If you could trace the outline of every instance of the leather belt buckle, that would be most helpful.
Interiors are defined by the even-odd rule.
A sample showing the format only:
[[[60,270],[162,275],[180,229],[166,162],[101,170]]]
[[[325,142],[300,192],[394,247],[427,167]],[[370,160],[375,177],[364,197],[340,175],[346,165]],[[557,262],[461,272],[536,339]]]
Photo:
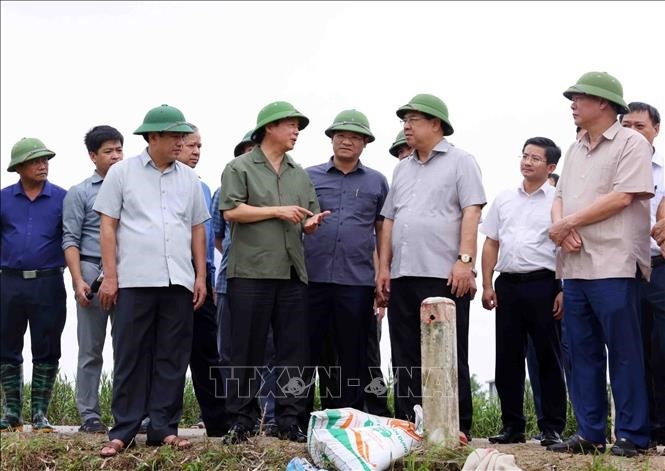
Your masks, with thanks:
[[[36,279],[37,277],[37,270],[26,270],[22,272],[23,276],[23,279]]]

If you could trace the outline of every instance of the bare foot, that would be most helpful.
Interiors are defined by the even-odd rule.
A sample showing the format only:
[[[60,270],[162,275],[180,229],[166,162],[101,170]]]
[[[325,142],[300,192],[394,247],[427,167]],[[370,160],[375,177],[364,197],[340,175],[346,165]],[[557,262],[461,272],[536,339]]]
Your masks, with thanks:
[[[100,452],[100,456],[104,458],[109,458],[115,456],[120,452],[124,450],[125,446],[124,442],[118,439],[113,439],[105,444]]]
[[[176,449],[187,449],[191,447],[192,443],[188,439],[174,435],[169,435],[163,439],[163,443],[171,446]]]

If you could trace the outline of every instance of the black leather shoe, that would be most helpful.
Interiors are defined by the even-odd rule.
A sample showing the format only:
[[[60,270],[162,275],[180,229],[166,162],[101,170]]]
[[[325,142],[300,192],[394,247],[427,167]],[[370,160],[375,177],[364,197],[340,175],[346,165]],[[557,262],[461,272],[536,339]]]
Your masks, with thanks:
[[[278,433],[278,437],[282,440],[286,440],[293,441],[299,443],[303,443],[307,442],[307,437],[305,434],[297,424],[293,424],[285,429],[280,429]]]
[[[504,429],[500,434],[493,436],[489,437],[488,439],[490,443],[502,444],[517,443],[526,443],[525,434],[522,432],[516,432],[508,429]]]
[[[553,431],[546,431],[541,433],[540,446],[548,446],[562,443],[562,439],[558,433]]]
[[[254,427],[252,431],[252,435],[258,435],[261,433],[265,434],[265,436],[270,437],[278,437],[278,427],[276,423],[271,421],[263,424],[257,423]]]
[[[593,453],[603,453],[605,450],[605,444],[596,444],[578,435],[574,435],[573,437],[563,442],[547,446],[547,450],[549,451],[565,453],[576,453],[580,454]]]
[[[237,444],[246,441],[250,435],[250,430],[244,425],[240,423],[236,423],[229,429],[228,433],[224,436],[223,441],[226,445]]]
[[[644,451],[644,449],[637,447],[631,440],[624,438],[619,438],[615,442],[610,451],[613,455],[627,457],[633,457],[637,456],[640,451]]]

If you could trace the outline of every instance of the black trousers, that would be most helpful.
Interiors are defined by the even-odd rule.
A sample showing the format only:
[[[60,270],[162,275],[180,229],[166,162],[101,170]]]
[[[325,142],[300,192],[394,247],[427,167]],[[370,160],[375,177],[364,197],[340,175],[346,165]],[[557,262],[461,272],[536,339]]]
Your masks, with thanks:
[[[62,273],[31,279],[24,279],[19,275],[3,272],[0,276],[0,362],[18,365],[23,363],[24,336],[29,324],[33,362],[58,365],[61,354],[61,336],[66,320],[66,293]]]
[[[192,292],[181,286],[173,285],[168,287],[144,288],[119,288],[114,324],[112,328],[114,367],[112,405],[114,425],[109,432],[109,439],[120,439],[127,445],[138,432],[142,419],[147,415],[151,420],[147,433],[147,441],[159,443],[167,436],[178,434],[177,428],[182,414],[184,383],[192,345],[192,327],[193,321]]]
[[[542,417],[537,421],[540,431],[554,431],[561,434],[565,426],[566,414],[566,395],[561,354],[560,323],[553,318],[553,305],[559,286],[552,273],[549,277],[524,281],[505,275],[500,275],[495,283],[498,306],[496,310],[496,356],[495,377],[497,390],[501,403],[503,428],[518,432],[524,432],[526,424],[523,409],[525,374],[525,362],[527,347],[527,336],[531,336],[536,354],[541,388],[541,399]]]
[[[305,384],[303,370],[309,359],[309,348],[307,336],[307,287],[293,274],[290,280],[232,278],[227,281],[230,307],[230,365],[228,373],[226,406],[231,424],[241,424],[251,429],[261,416],[256,398],[262,382],[261,374],[265,371],[265,354],[268,326],[272,325],[276,353],[274,369],[278,372],[275,403],[275,415],[278,426],[283,429],[298,423],[305,414],[310,384]]]
[[[194,312],[193,323],[193,336],[190,360],[190,367],[195,394],[200,408],[203,421],[206,427],[207,436],[221,436],[225,434],[229,426],[227,422],[224,404],[224,397],[222,371],[217,342],[218,329],[217,320],[217,312],[212,295],[212,289],[208,279],[206,300],[200,309]]]
[[[422,404],[420,324],[420,304],[425,298],[438,296],[451,298],[456,304],[459,409],[460,430],[468,435],[471,428],[473,411],[468,360],[468,339],[470,296],[456,297],[452,295],[446,279],[419,277],[399,277],[391,280],[391,293],[388,313],[393,369],[395,381],[395,417],[401,419],[414,420],[413,405]]]
[[[329,283],[319,283],[311,282],[308,288],[309,305],[308,318],[311,356],[311,365],[322,365],[321,352],[326,339],[330,340],[336,362],[334,366],[338,368],[335,382],[324,381],[323,378],[330,379],[327,372],[319,370],[320,378],[322,407],[350,407],[362,410],[364,402],[364,389],[368,382],[367,346],[369,333],[369,325],[373,318],[374,286],[353,286]],[[330,358],[329,353],[323,362],[324,366],[328,366]]]
[[[383,375],[381,368],[380,342],[382,330],[381,327],[381,321],[378,321],[373,314],[369,325],[369,329],[367,355],[368,359],[369,384],[365,390],[364,403],[364,410],[371,414],[390,418],[391,414],[387,402],[387,394],[388,390]]]

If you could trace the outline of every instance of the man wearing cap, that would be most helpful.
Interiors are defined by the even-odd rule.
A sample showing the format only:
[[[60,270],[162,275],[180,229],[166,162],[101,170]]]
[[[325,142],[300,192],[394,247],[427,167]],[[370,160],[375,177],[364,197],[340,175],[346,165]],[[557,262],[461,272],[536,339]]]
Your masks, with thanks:
[[[557,277],[564,280],[565,335],[571,357],[571,398],[578,425],[578,433],[563,443],[549,446],[551,451],[583,453],[605,450],[607,411],[606,376],[606,350],[609,357],[609,371],[616,411],[616,442],[611,450],[614,455],[633,456],[649,446],[648,413],[638,307],[639,278],[650,279],[649,239],[649,206],[646,199],[653,197],[654,186],[651,171],[651,147],[644,137],[632,129],[623,128],[617,120],[617,114],[630,112],[624,101],[622,86],[616,78],[604,72],[588,72],[563,93],[570,101],[574,122],[583,130],[568,150],[552,208],[551,239],[561,248],[557,261]]]
[[[107,426],[102,423],[99,401],[99,385],[103,362],[103,350],[106,337],[106,330],[109,319],[113,322],[114,309],[102,310],[97,295],[90,288],[101,273],[101,255],[99,243],[100,217],[93,209],[94,202],[104,179],[110,167],[123,159],[123,136],[118,130],[110,126],[102,125],[90,129],[84,139],[89,156],[95,168],[92,175],[70,189],[64,201],[63,218],[63,237],[62,246],[71,276],[77,308],[77,321],[78,359],[76,382],[76,401],[82,424],[78,431],[88,433],[107,433]]]
[[[201,411],[200,422],[194,425],[195,428],[205,428],[207,436],[223,436],[228,428],[220,390],[222,383],[219,352],[217,342],[217,333],[219,329],[212,285],[215,275],[214,257],[215,239],[211,219],[205,222],[206,242],[206,298],[202,306],[194,312],[193,323],[193,337],[190,361],[190,367],[195,394]],[[196,126],[190,123],[193,132],[185,135],[183,148],[176,160],[195,170],[200,158],[202,143],[200,131]],[[211,210],[211,194],[208,185],[199,179],[205,206]]]
[[[389,150],[389,153],[401,161],[407,157],[413,152],[413,148],[406,142],[406,138],[403,130],[400,130],[395,139]]]
[[[640,283],[640,302],[643,347],[650,415],[650,435],[653,442],[660,445],[665,444],[665,367],[665,296],[665,260],[655,239],[650,240],[651,271],[650,281]],[[660,131],[660,113],[656,108],[646,103],[632,101],[628,106],[630,113],[619,116],[622,126],[632,128],[644,136],[652,147],[653,151],[651,163],[655,197],[650,200],[650,224],[653,229],[656,225],[656,218],[659,204],[665,195],[664,157],[661,152],[656,151],[654,141]]]
[[[302,235],[314,232],[328,212],[320,213],[315,191],[306,172],[286,153],[294,148],[300,130],[310,121],[287,102],[273,102],[259,112],[252,140],[258,144],[252,151],[235,159],[226,166],[222,176],[220,207],[226,221],[232,222],[231,246],[227,270],[230,312],[231,345],[230,350],[231,369],[226,402],[232,425],[226,442],[236,443],[247,439],[260,414],[255,400],[261,381],[259,371],[263,364],[268,326],[272,324],[276,346],[276,366],[278,373],[278,393],[275,406],[280,438],[303,442],[307,439],[297,423],[306,410],[307,386],[302,379],[302,368],[309,361],[309,347],[302,337],[302,330],[307,326],[307,274],[305,266]]]
[[[66,318],[66,294],[63,277],[64,255],[61,247],[63,202],[66,191],[48,181],[49,160],[56,155],[37,138],[23,138],[13,146],[8,171],[19,173],[19,182],[1,189],[0,198],[0,323],[0,376],[4,393],[2,418],[0,422],[0,430],[21,431],[23,427],[22,410],[23,375],[23,338],[29,323],[33,363],[31,405],[32,430],[36,432],[50,432],[54,430],[46,417],[61,354],[60,341]]]
[[[182,151],[185,135],[194,132],[179,110],[166,104],[150,110],[134,134],[142,135],[149,145],[139,156],[124,160],[111,167],[98,194],[93,209],[101,214],[100,239],[104,276],[99,295],[102,309],[110,309],[115,303],[116,311],[112,332],[114,356],[114,369],[112,410],[115,423],[101,452],[102,457],[113,456],[128,446],[134,438],[145,415],[150,418],[147,434],[147,445],[169,444],[179,449],[191,446],[189,441],[178,436],[178,423],[181,417],[185,376],[192,345],[193,312],[202,306],[206,297],[206,271],[205,222],[209,217],[198,178],[192,169],[176,160]]]
[[[486,202],[480,170],[473,155],[453,146],[445,137],[453,133],[445,103],[437,97],[429,94],[420,94],[396,111],[403,123],[406,142],[415,150],[409,157],[399,162],[394,171],[392,185],[381,213],[385,217],[379,251],[380,265],[376,291],[382,303],[387,303],[395,384],[396,417],[410,419],[414,417],[413,406],[421,402],[420,304],[426,297],[443,296],[453,299],[456,305],[460,430],[470,438],[472,409],[468,356],[469,306],[476,289],[474,264],[476,259],[477,228],[482,208]]]
[[[363,409],[364,389],[368,384],[367,353],[370,322],[376,322],[373,309],[375,275],[373,255],[375,248],[375,236],[380,237],[383,221],[380,211],[388,191],[388,182],[381,173],[363,165],[359,158],[366,145],[374,140],[367,117],[358,110],[341,111],[324,133],[332,140],[333,155],[326,163],[307,168],[307,172],[314,185],[321,209],[330,211],[330,216],[326,218],[317,232],[305,238],[305,257],[308,277],[310,356],[312,365],[320,365],[321,347],[326,339],[331,340],[340,374],[338,380],[339,390],[333,385],[332,391],[321,391],[321,395],[332,394],[330,406]],[[320,370],[320,377],[326,374]]]
[[[566,419],[566,397],[562,366],[560,336],[560,320],[563,314],[561,283],[555,279],[555,246],[548,236],[551,220],[550,213],[555,190],[547,181],[549,173],[554,171],[562,153],[552,140],[543,137],[534,137],[524,141],[519,168],[524,179],[518,188],[504,190],[496,198],[479,230],[487,236],[482,249],[483,307],[489,310],[496,309],[496,385],[501,404],[503,430],[498,435],[489,437],[490,443],[514,443],[525,442],[525,419],[523,410],[525,377],[524,364],[528,338],[531,339],[538,365],[539,382],[542,386],[541,404],[543,413],[538,418],[538,426],[542,433],[540,443],[545,446],[560,442]],[[495,270],[501,273],[493,286],[493,275]]]

